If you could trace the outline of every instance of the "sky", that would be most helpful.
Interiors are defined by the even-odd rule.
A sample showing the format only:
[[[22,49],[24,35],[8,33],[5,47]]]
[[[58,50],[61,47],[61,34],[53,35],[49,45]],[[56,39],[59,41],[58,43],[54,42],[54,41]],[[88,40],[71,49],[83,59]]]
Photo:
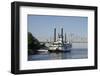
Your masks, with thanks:
[[[61,31],[61,28],[63,28],[64,34],[66,31],[66,34],[71,34],[71,33],[78,36],[83,37],[87,37],[88,21],[88,17],[71,16],[57,16],[43,15],[28,15],[28,32],[31,32],[33,36],[35,36],[38,40],[42,41],[46,40],[50,40],[50,37],[52,40],[54,33],[54,28],[56,28],[57,32],[58,33],[62,32]]]

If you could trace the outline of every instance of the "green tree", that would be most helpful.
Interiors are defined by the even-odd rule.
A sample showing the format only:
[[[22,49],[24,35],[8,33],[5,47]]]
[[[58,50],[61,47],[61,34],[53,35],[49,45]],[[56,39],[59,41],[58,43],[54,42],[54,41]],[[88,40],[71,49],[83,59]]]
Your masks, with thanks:
[[[31,32],[28,32],[28,54],[33,54],[37,53],[39,49],[43,49],[47,48],[44,43],[42,44],[40,44],[39,40],[34,37]]]
[[[41,46],[39,41],[29,32],[28,33],[28,52],[29,54],[33,54],[39,51],[36,50],[40,49]]]

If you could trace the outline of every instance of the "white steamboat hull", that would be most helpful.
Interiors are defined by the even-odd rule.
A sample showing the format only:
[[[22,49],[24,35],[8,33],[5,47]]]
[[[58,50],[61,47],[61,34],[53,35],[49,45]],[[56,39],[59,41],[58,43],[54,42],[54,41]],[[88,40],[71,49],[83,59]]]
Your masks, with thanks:
[[[59,51],[57,52],[61,51],[59,52],[64,52],[71,51],[71,47],[72,49],[71,45],[69,45],[65,47],[49,47],[49,50],[48,51],[55,52]]]

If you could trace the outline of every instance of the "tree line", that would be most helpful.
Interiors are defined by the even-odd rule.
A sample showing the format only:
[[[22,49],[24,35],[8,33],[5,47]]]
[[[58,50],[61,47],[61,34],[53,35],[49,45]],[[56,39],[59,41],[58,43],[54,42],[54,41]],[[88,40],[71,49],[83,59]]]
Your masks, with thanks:
[[[33,36],[31,32],[28,32],[28,54],[31,55],[29,54],[34,54],[38,53],[38,50],[46,47],[45,44],[41,44],[38,39]]]

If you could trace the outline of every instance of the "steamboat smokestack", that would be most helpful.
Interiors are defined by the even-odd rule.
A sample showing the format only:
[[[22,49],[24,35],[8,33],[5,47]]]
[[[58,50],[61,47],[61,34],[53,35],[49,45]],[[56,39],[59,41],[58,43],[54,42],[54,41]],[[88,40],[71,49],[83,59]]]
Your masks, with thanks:
[[[61,28],[61,33],[62,41],[63,43],[63,28]]]
[[[67,42],[66,39],[66,32],[65,35],[65,44]]]
[[[56,40],[56,28],[54,28],[54,43]]]

